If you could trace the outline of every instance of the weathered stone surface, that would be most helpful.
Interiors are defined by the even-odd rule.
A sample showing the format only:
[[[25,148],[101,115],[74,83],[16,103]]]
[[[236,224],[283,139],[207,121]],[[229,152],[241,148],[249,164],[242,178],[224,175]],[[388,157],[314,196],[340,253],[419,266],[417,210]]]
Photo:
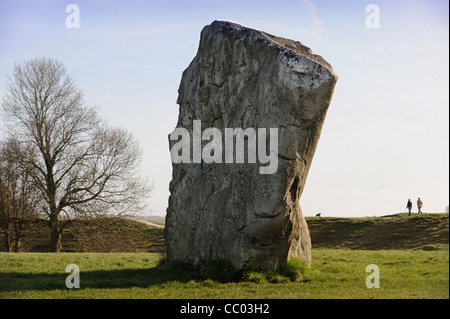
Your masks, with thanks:
[[[203,29],[197,54],[182,76],[177,103],[180,107],[177,127],[184,127],[193,135],[193,120],[201,120],[202,129],[216,127],[223,133],[225,128],[278,128],[278,168],[275,174],[260,174],[261,163],[226,163],[222,156],[222,163],[174,163],[166,221],[167,260],[181,260],[196,263],[224,258],[238,268],[270,269],[293,256],[311,264],[311,244],[308,228],[299,205],[299,201],[337,79],[330,65],[321,57],[312,53],[310,49],[298,42],[278,37],[229,22],[215,21]],[[171,147],[178,142],[168,139]],[[191,162],[193,156],[191,143]],[[203,146],[210,141],[204,140]]]

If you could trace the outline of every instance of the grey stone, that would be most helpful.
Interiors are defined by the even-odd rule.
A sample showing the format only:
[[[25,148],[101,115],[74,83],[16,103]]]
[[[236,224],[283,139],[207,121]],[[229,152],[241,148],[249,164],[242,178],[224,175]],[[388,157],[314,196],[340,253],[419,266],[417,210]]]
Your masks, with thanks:
[[[201,120],[202,131],[206,128],[218,128],[224,137],[224,128],[268,128],[278,128],[278,164],[275,174],[262,174],[260,168],[265,166],[260,163],[226,163],[222,154],[222,163],[193,163],[193,143],[189,146],[191,163],[174,163],[165,227],[168,260],[180,260],[197,264],[211,260],[226,259],[237,268],[272,269],[282,262],[292,257],[299,258],[309,265],[311,261],[311,243],[308,228],[300,207],[299,202],[337,79],[330,65],[321,57],[299,42],[278,37],[229,22],[215,21],[202,30],[197,54],[182,75],[177,102],[180,106],[177,128],[187,128],[193,140],[193,120]],[[168,139],[171,148],[179,141]],[[204,140],[202,147],[210,141]]]

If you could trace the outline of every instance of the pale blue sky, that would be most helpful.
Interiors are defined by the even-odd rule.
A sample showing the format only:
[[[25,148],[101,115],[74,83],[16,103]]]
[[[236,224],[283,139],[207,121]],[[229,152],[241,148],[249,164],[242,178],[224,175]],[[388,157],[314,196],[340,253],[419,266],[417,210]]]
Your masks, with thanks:
[[[53,57],[63,62],[79,88],[83,89],[87,104],[101,106],[101,114],[113,124],[122,126],[132,131],[144,148],[143,173],[155,182],[156,189],[149,203],[155,210],[152,214],[165,215],[171,170],[167,136],[175,126],[178,114],[177,93],[182,73],[196,53],[201,29],[215,20],[227,20],[302,42],[331,63],[339,78],[301,201],[305,216],[312,216],[319,212],[326,216],[367,216],[389,214],[405,210],[407,199],[423,198],[425,212],[442,212],[449,203],[449,34],[448,1],[374,1],[335,1],[331,0],[263,1],[42,1],[0,0],[0,97],[4,94],[6,75],[10,74],[15,62],[39,56]],[[67,14],[64,9],[72,2],[80,7],[80,29],[68,29],[65,24]],[[380,7],[380,29],[366,28],[366,6],[372,3]]]

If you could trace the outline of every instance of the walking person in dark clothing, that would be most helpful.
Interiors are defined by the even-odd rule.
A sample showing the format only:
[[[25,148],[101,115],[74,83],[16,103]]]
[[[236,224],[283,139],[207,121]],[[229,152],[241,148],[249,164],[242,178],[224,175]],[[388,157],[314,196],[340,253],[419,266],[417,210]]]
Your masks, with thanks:
[[[408,215],[409,216],[411,216],[411,212],[413,204],[412,203],[409,198],[407,204],[406,208],[407,207],[409,212]]]

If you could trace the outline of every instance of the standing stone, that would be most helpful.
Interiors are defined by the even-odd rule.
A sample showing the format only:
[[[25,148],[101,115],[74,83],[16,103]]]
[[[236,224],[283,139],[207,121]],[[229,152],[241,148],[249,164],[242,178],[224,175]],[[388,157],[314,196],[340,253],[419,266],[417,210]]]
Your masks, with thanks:
[[[321,57],[299,42],[278,37],[229,22],[215,21],[202,29],[198,52],[182,76],[177,103],[180,107],[177,128],[186,128],[190,135],[189,162],[174,163],[166,221],[167,259],[198,263],[221,259],[231,262],[236,268],[271,269],[292,257],[299,258],[309,265],[311,261],[311,242],[308,228],[300,207],[299,202],[337,79],[330,65]],[[251,164],[246,153],[251,150],[246,143],[244,163],[225,163],[225,150],[216,163],[195,162],[194,125],[195,120],[201,120],[201,132],[208,128],[218,128],[222,133],[221,140],[225,140],[225,128],[263,128],[267,129],[266,146],[269,146],[269,128],[278,128],[278,148],[270,151],[278,153],[276,173],[261,173],[260,169],[268,165],[257,160]],[[170,149],[181,140],[169,135]],[[208,135],[201,143],[202,147],[208,144],[213,138]],[[216,148],[208,155],[215,155],[221,148]]]

